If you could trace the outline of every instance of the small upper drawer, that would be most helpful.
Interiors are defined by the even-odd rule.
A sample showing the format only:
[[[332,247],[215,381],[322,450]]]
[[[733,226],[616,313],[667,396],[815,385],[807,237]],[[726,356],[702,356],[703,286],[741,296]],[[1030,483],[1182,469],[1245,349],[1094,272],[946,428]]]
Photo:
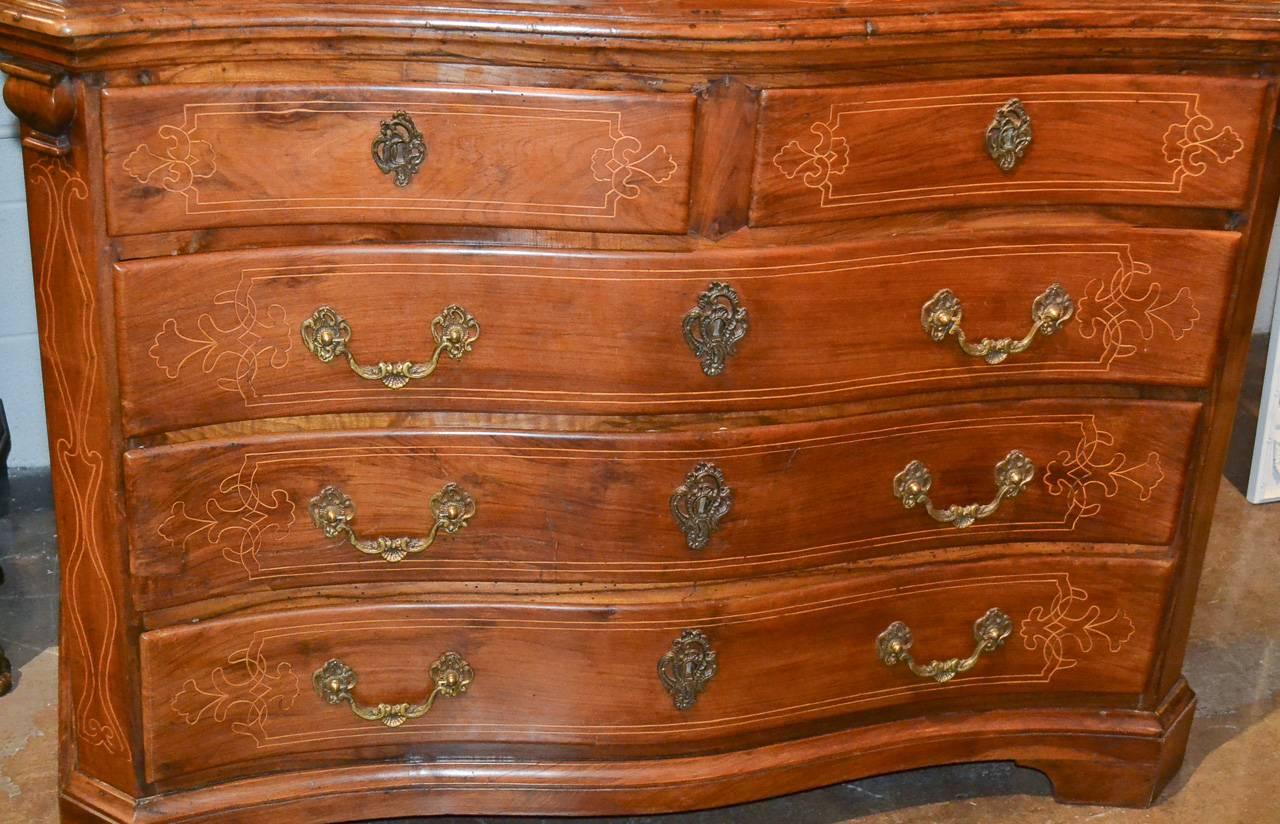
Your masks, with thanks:
[[[1063,76],[765,92],[750,214],[753,225],[800,223],[931,209],[1028,204],[1119,204],[1239,208],[1246,202],[1267,88],[1263,81],[1185,77]]]
[[[487,90],[461,88],[272,86],[254,89],[195,86],[111,89],[103,95],[109,227],[116,235],[193,228],[305,222],[399,222],[564,228],[616,231],[685,232],[694,105],[692,96],[513,89]]]

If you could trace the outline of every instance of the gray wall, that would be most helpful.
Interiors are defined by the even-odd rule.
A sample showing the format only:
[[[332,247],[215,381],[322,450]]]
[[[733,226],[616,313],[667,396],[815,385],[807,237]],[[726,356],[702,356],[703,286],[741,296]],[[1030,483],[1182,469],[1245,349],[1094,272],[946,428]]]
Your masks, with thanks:
[[[20,153],[16,125],[7,111],[0,107],[0,207],[0,397],[4,402],[14,438],[10,465],[16,467],[42,467],[48,465],[48,458],[33,294]],[[1280,245],[1279,241],[1274,247],[1267,281],[1255,328],[1259,333],[1269,330],[1280,265]]]
[[[0,258],[0,394],[12,432],[14,446],[8,463],[15,467],[39,467],[48,465],[48,458],[29,245],[24,203],[25,197],[22,175],[21,154],[16,123],[6,109],[0,106]]]

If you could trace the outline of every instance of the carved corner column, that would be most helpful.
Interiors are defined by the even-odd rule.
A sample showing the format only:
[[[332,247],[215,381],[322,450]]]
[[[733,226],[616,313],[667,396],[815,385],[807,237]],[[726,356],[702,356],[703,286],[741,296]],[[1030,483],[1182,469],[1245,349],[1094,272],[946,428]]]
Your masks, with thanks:
[[[60,689],[61,785],[64,795],[71,784],[101,786],[107,795],[141,796],[140,718],[130,685],[137,679],[136,620],[127,607],[128,566],[119,510],[122,505],[121,455],[124,444],[117,410],[111,255],[105,229],[104,205],[90,193],[102,190],[98,90],[81,79],[38,67],[6,63],[5,101],[21,121],[32,252],[62,578],[60,642]]]

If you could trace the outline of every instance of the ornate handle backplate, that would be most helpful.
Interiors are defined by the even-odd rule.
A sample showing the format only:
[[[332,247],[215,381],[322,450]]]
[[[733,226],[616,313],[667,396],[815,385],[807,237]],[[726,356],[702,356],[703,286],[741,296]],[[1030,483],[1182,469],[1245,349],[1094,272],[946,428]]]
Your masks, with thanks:
[[[683,333],[689,348],[699,360],[705,374],[714,377],[723,373],[728,358],[735,355],[737,345],[748,332],[748,315],[746,309],[741,307],[738,294],[732,287],[725,283],[713,282],[707,290],[699,296],[696,306],[685,317],[683,323]]]
[[[674,491],[669,501],[670,510],[676,523],[685,535],[689,550],[701,550],[707,546],[713,533],[718,530],[721,519],[731,511],[733,500],[732,489],[726,485],[722,470],[711,463],[700,463],[686,477],[683,484]]]
[[[671,696],[677,710],[687,710],[693,707],[707,683],[717,673],[717,656],[705,634],[698,630],[685,630],[672,644],[672,648],[659,659],[657,666],[657,675],[666,690]]]
[[[454,360],[460,360],[478,338],[481,330],[476,319],[460,306],[452,305],[445,308],[431,323],[431,333],[437,347],[427,362],[381,362],[372,366],[361,365],[349,350],[352,329],[346,320],[329,306],[321,306],[301,324],[301,334],[305,347],[322,362],[328,363],[339,357],[344,357],[354,373],[364,379],[382,382],[389,389],[401,389],[412,380],[424,378],[434,373],[443,354]]]
[[[417,128],[412,118],[404,111],[397,111],[391,119],[382,121],[379,134],[372,142],[372,157],[379,170],[384,174],[392,174],[396,185],[400,187],[407,186],[420,169],[427,155],[427,150],[423,135]]]
[[[1033,141],[1032,121],[1021,101],[1015,98],[1011,100],[999,109],[987,132],[986,141],[988,153],[1004,172],[1012,172],[1025,155]]]
[[[999,649],[1012,632],[1012,623],[1007,614],[997,608],[992,608],[973,625],[973,635],[977,645],[969,658],[959,659],[935,660],[923,665],[917,663],[909,652],[913,643],[913,634],[906,624],[899,621],[893,623],[877,637],[876,646],[880,661],[890,668],[904,662],[915,675],[945,684],[957,675],[972,670],[982,655]]]
[[[381,556],[385,561],[396,563],[410,555],[422,552],[432,545],[440,531],[451,536],[466,527],[476,510],[475,500],[455,483],[448,483],[428,501],[432,524],[426,537],[379,537],[371,539],[358,538],[351,525],[356,515],[354,502],[337,487],[327,486],[309,502],[309,510],[313,524],[322,531],[327,538],[345,537],[352,546],[362,553]]]
[[[1029,349],[1037,335],[1051,336],[1060,330],[1074,315],[1075,307],[1073,300],[1060,284],[1053,284],[1033,302],[1031,313],[1032,327],[1022,339],[984,339],[976,343],[970,341],[961,327],[963,311],[960,301],[950,289],[942,289],[921,308],[921,324],[931,339],[940,343],[954,335],[962,351],[971,356],[983,358],[987,363],[993,365],[1001,363],[1011,355],[1021,353]]]
[[[347,702],[356,716],[364,720],[375,721],[392,728],[401,726],[408,720],[419,718],[429,712],[437,697],[455,698],[464,694],[474,679],[475,674],[471,666],[456,652],[446,652],[431,665],[429,673],[432,688],[426,699],[420,703],[380,704],[369,706],[361,705],[352,694],[357,682],[357,673],[339,659],[331,659],[313,673],[313,684],[316,694],[327,703],[333,705]]]
[[[1021,451],[1013,450],[995,468],[996,497],[988,504],[953,505],[943,510],[938,510],[928,496],[934,481],[929,470],[921,461],[912,461],[894,479],[894,494],[907,510],[923,504],[931,517],[940,522],[950,524],[958,528],[965,528],[993,514],[1004,500],[1016,497],[1033,481],[1036,470],[1034,464]]]

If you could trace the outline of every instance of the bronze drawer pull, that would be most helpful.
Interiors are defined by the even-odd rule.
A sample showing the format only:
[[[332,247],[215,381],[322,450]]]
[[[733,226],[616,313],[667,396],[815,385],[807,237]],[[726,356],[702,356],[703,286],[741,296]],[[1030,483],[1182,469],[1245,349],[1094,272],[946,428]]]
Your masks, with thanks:
[[[397,111],[390,120],[382,120],[379,134],[372,143],[372,157],[378,169],[384,174],[392,174],[397,187],[405,187],[418,172],[426,157],[427,150],[423,136],[409,114],[404,111]]]
[[[481,330],[476,319],[460,306],[452,305],[445,308],[431,323],[431,330],[436,346],[431,358],[426,363],[404,362],[380,362],[372,367],[359,364],[349,349],[352,331],[347,321],[329,306],[320,306],[301,326],[301,334],[305,347],[325,364],[340,356],[344,356],[353,372],[363,379],[382,382],[389,389],[401,389],[412,380],[428,377],[435,372],[442,354],[459,361],[478,338]]]
[[[741,307],[738,293],[726,283],[712,282],[708,290],[698,296],[697,305],[684,317],[683,332],[687,345],[700,362],[705,375],[714,377],[723,373],[728,358],[735,355],[737,345],[748,332],[748,314],[746,309]]]
[[[697,698],[717,671],[717,656],[707,636],[700,630],[685,630],[672,644],[672,648],[659,659],[657,666],[657,674],[665,689],[672,698],[675,708],[679,710],[688,710],[696,704]]]
[[[669,506],[674,520],[685,536],[689,550],[701,550],[707,546],[713,533],[718,530],[721,519],[731,511],[733,500],[733,490],[726,484],[722,469],[711,463],[700,463],[687,475],[682,485],[675,490],[669,500]]]
[[[912,509],[922,503],[931,517],[940,522],[950,524],[958,528],[965,528],[993,514],[1005,499],[1017,497],[1035,477],[1036,467],[1021,451],[1013,450],[995,468],[996,497],[988,504],[953,505],[944,510],[937,509],[928,496],[933,482],[931,473],[921,461],[912,461],[894,479],[894,494],[906,509]]]
[[[441,696],[449,698],[462,696],[474,679],[474,669],[456,652],[446,652],[431,665],[429,673],[433,688],[423,703],[379,704],[375,706],[362,706],[351,693],[357,685],[357,673],[339,659],[331,659],[313,673],[313,685],[318,696],[328,704],[335,705],[346,701],[355,715],[361,719],[378,722],[388,727],[399,727],[408,720],[419,718],[429,712],[436,698]]]
[[[988,153],[1003,172],[1012,172],[1023,158],[1033,142],[1032,121],[1021,100],[1014,98],[999,109],[987,132],[986,141]]]
[[[360,539],[350,525],[356,514],[354,502],[337,487],[327,486],[310,501],[309,508],[313,524],[322,531],[327,538],[345,537],[352,546],[362,553],[381,556],[384,560],[393,563],[403,560],[406,556],[422,552],[433,544],[441,530],[447,535],[454,535],[467,526],[476,511],[475,500],[455,483],[447,483],[429,502],[432,525],[426,537],[379,537],[371,539]]]
[[[921,308],[921,325],[933,341],[941,343],[954,334],[962,351],[971,356],[983,358],[988,364],[999,364],[1012,355],[1027,351],[1037,335],[1051,336],[1060,330],[1074,315],[1075,307],[1073,300],[1060,284],[1053,284],[1033,302],[1031,313],[1032,329],[1021,339],[984,339],[975,344],[970,342],[960,325],[963,319],[963,309],[955,294],[949,289],[942,289]]]
[[[973,633],[977,646],[971,655],[964,659],[935,660],[923,665],[916,663],[909,651],[914,641],[912,632],[905,623],[898,621],[893,623],[877,637],[876,644],[879,660],[887,666],[891,667],[904,662],[915,675],[942,683],[950,681],[957,675],[973,669],[982,655],[999,649],[1012,632],[1012,623],[1008,615],[998,608],[992,608],[973,625]]]

